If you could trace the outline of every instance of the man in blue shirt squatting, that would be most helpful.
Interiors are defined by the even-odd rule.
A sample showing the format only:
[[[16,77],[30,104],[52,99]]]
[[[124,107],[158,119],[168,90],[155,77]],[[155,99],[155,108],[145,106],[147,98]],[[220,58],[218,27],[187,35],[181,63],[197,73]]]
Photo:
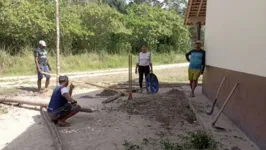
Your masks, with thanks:
[[[205,51],[201,49],[201,41],[197,41],[195,42],[196,48],[192,50],[187,53],[186,54],[186,58],[188,62],[189,60],[188,77],[190,82],[191,92],[191,97],[194,97],[194,91],[197,86],[198,82],[198,78],[199,78],[201,74],[203,74],[205,67]]]
[[[69,80],[67,76],[60,76],[59,79],[59,83],[60,85],[55,88],[51,97],[48,107],[48,114],[52,121],[60,126],[69,126],[70,124],[66,122],[67,119],[73,116],[78,113],[81,109],[81,108],[77,103],[71,96],[68,91],[67,87],[69,83]]]

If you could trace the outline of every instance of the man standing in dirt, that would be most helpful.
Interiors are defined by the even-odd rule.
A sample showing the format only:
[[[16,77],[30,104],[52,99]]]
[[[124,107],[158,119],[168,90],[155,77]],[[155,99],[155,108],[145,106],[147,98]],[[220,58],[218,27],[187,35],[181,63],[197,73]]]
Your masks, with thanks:
[[[66,122],[67,119],[73,116],[78,113],[81,109],[81,108],[77,103],[75,100],[73,100],[67,88],[68,84],[69,84],[69,80],[67,76],[59,76],[59,84],[61,84],[54,89],[54,90],[48,106],[48,114],[52,121],[60,126],[69,126],[70,124]]]
[[[47,56],[46,45],[45,41],[41,40],[40,42],[39,40],[39,48],[38,48],[34,51],[35,61],[38,77],[37,84],[38,86],[38,90],[41,91],[41,81],[43,77],[42,71],[43,72],[49,73],[51,69],[48,62]],[[46,91],[48,87],[50,82],[50,76],[46,74],[43,75],[46,77],[45,88]]]
[[[190,51],[185,55],[188,62],[190,62],[188,70],[188,77],[190,82],[191,92],[191,97],[194,97],[194,91],[197,86],[198,82],[198,78],[199,78],[201,74],[203,74],[205,67],[205,51],[201,49],[201,40],[200,42],[199,40],[195,42],[195,49],[194,49]]]

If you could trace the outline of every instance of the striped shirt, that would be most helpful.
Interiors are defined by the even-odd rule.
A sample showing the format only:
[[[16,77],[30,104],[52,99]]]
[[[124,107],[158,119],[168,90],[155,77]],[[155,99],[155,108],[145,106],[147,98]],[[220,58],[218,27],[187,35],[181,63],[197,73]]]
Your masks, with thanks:
[[[138,56],[137,64],[140,66],[149,66],[151,63],[151,53],[149,52],[145,52],[147,53],[140,52]]]

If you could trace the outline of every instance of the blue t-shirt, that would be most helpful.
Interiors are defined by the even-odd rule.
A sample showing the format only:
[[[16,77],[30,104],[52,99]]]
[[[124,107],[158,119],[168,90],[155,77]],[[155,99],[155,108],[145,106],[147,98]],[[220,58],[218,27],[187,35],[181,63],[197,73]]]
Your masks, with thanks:
[[[200,70],[204,71],[205,63],[205,51],[203,50],[192,50],[187,53],[186,54],[186,59],[190,62],[189,67],[191,69]]]
[[[52,112],[56,111],[57,113],[57,110],[59,114],[60,113],[59,109],[64,106],[64,105],[68,103],[67,99],[63,96],[61,91],[64,87],[60,85],[61,86],[57,86],[54,90],[48,106],[48,112]]]

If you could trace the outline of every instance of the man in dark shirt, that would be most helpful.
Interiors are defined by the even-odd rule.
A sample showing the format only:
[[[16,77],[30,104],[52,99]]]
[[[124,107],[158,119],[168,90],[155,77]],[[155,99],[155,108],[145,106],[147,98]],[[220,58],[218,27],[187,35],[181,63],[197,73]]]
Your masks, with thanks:
[[[195,44],[196,44],[196,48],[192,50],[187,53],[186,54],[186,60],[190,62],[189,65],[188,74],[190,83],[191,91],[191,96],[194,97],[194,91],[198,83],[198,78],[199,78],[201,74],[203,74],[205,66],[205,51],[201,49],[201,41],[196,41]]]
[[[43,75],[41,72],[44,72],[49,73],[51,69],[48,62],[47,56],[46,45],[45,41],[41,40],[40,42],[39,40],[39,48],[38,48],[34,51],[35,61],[38,77],[37,83],[38,87],[38,90],[41,91],[41,81],[43,77]],[[44,75],[46,78],[45,87],[45,89],[46,91],[50,82],[50,76],[46,74],[44,74]]]
[[[69,126],[70,124],[66,122],[67,119],[73,116],[78,113],[81,109],[81,108],[77,103],[75,100],[73,100],[67,88],[69,81],[67,76],[60,76],[59,79],[59,84],[61,84],[54,89],[54,90],[47,109],[49,117],[50,117],[53,122],[58,124],[60,126]]]

